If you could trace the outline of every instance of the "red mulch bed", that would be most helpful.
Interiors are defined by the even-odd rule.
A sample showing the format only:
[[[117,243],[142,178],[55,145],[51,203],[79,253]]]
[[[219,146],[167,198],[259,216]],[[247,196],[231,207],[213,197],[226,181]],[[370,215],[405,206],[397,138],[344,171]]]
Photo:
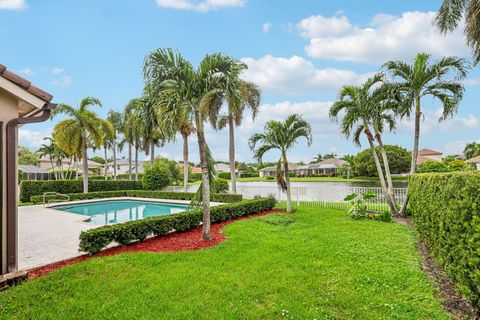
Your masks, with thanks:
[[[153,237],[148,239],[142,243],[138,242],[125,246],[118,246],[104,250],[97,254],[93,255],[84,255],[71,259],[58,262],[29,271],[28,276],[29,279],[43,276],[59,268],[70,265],[90,259],[106,256],[111,256],[128,252],[167,252],[190,251],[205,249],[217,245],[225,240],[225,236],[221,231],[222,228],[231,223],[240,220],[266,215],[272,213],[283,213],[286,211],[274,209],[260,213],[234,219],[220,223],[212,224],[211,229],[211,241],[201,240],[202,230],[201,226],[195,229],[180,233],[174,232],[164,236],[158,237]]]

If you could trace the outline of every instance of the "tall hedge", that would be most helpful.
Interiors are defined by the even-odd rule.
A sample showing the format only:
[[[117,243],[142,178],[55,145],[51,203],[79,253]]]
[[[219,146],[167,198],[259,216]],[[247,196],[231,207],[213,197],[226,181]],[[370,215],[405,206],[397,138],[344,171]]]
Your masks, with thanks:
[[[96,253],[106,247],[113,242],[126,245],[134,241],[144,241],[149,235],[162,236],[172,231],[183,232],[198,227],[202,221],[202,209],[196,209],[191,211],[163,216],[151,217],[139,220],[113,225],[108,225],[81,232],[79,250],[85,252]],[[244,200],[240,202],[212,207],[211,210],[211,219],[212,223],[225,221],[243,216],[259,213],[271,209],[275,206],[275,200],[272,198],[262,198],[251,200]]]
[[[443,266],[446,272],[456,283],[460,290],[476,307],[480,307],[480,172],[453,172],[451,173],[437,173],[419,174],[412,176],[409,185],[410,206],[420,237],[427,245],[439,264]]]
[[[58,192],[64,194],[75,193],[79,193],[83,192],[83,184],[82,180],[46,180],[42,181],[26,180],[21,182],[20,187],[20,201],[25,202],[29,202],[32,196],[42,195],[46,192]],[[118,181],[90,180],[89,183],[89,191],[93,192],[100,191],[131,190],[141,190],[143,189],[141,181],[128,181],[122,180]]]

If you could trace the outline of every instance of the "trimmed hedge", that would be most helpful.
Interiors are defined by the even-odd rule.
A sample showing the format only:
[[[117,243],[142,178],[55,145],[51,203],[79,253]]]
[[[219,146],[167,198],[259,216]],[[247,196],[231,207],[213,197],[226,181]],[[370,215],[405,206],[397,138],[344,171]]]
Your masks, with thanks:
[[[42,195],[46,192],[57,192],[65,194],[75,193],[79,193],[83,192],[83,180],[46,180],[42,181],[26,180],[21,182],[20,187],[20,201],[25,202],[30,202],[30,198],[33,196]],[[143,190],[141,181],[117,181],[91,180],[89,183],[89,191],[95,192],[98,191],[131,190]]]
[[[77,200],[82,200],[106,198],[121,197],[157,198],[158,199],[185,200],[192,200],[196,193],[182,192],[160,191],[132,190],[120,190],[118,191],[107,191],[83,193],[75,193],[67,194],[72,201]],[[242,201],[242,195],[238,194],[214,193],[211,196],[211,201],[215,202],[230,203]],[[35,204],[42,203],[43,201],[43,195],[41,196],[31,196],[30,201]],[[59,198],[58,196],[52,195],[48,195],[45,197],[46,201]]]
[[[468,298],[473,305],[480,308],[480,172],[453,172],[451,173],[440,173],[418,174],[410,178],[409,186],[410,208],[421,239],[426,243],[438,263],[443,266],[446,272],[456,283],[461,292]]]
[[[109,225],[81,232],[79,251],[88,252],[92,254],[98,252],[113,242],[126,245],[134,241],[144,241],[149,235],[162,236],[172,231],[183,232],[198,227],[202,221],[202,212],[200,208],[195,210],[164,216],[152,217],[125,223],[113,225]],[[272,198],[262,198],[253,200],[246,200],[236,203],[213,207],[211,209],[211,219],[212,223],[224,221],[247,215],[259,213],[267,210],[271,210],[275,205],[275,200]]]

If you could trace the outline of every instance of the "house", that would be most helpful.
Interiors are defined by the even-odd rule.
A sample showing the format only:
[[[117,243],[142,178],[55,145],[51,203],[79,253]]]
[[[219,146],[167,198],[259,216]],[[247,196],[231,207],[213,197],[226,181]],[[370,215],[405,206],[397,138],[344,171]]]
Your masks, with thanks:
[[[191,174],[192,173],[201,173],[201,168],[199,167],[189,165],[188,168]],[[177,163],[177,167],[183,172],[183,167],[184,167],[183,163]]]
[[[467,163],[471,163],[471,164],[475,165],[476,169],[480,171],[480,156],[479,156],[466,160]]]
[[[214,165],[214,168],[217,173],[217,174],[222,173],[230,173],[230,166],[226,164],[222,163],[218,163]],[[239,172],[236,168],[235,170],[235,176],[237,177],[239,176]]]
[[[52,110],[57,106],[51,102],[54,96],[32,85],[29,81],[10,71],[5,66],[0,64],[0,173],[2,181],[0,185],[1,192],[0,203],[1,212],[0,217],[1,241],[0,252],[0,274],[4,275],[10,273],[12,278],[16,278],[18,266],[18,228],[17,224],[18,218],[17,196],[18,190],[18,147],[18,126],[42,122],[49,120]]]
[[[417,166],[421,164],[426,161],[441,161],[442,159],[443,153],[441,152],[429,149],[420,149],[418,153],[417,162]]]
[[[21,177],[21,180],[51,180],[54,178],[52,173],[46,170],[36,166],[32,165],[23,165],[19,164],[18,167],[19,173],[19,177]]]
[[[47,171],[60,170],[75,170],[79,174],[83,174],[83,159],[76,162],[73,162],[72,159],[65,158],[60,161],[51,161],[50,157],[46,156],[42,156],[39,160],[38,167],[42,169]],[[93,174],[102,174],[104,165],[100,163],[91,160],[87,160],[88,162],[88,171]]]
[[[322,175],[330,176],[338,174],[338,169],[346,165],[347,163],[346,161],[336,158],[330,158],[317,163],[301,166],[293,171],[299,176]]]
[[[271,167],[266,167],[259,170],[259,176],[261,177],[265,177],[270,176],[275,177],[276,175],[276,170],[277,166],[269,166]],[[299,167],[297,164],[288,162],[288,168],[289,172],[292,172]],[[282,172],[283,170],[283,164],[282,166]]]
[[[117,175],[126,174],[130,173],[129,172],[129,159],[125,158],[121,159],[117,159],[116,162],[117,169],[116,171]],[[144,171],[144,164],[148,161],[138,161],[138,173],[143,173]],[[113,173],[113,169],[114,162],[112,161],[107,163],[107,167],[110,173]],[[135,162],[132,158],[131,164],[132,168],[132,173],[135,173]]]

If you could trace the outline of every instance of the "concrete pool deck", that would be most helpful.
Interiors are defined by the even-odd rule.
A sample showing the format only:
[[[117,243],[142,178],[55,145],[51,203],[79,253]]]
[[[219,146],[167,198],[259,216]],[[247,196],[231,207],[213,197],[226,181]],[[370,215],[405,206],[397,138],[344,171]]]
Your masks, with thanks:
[[[72,204],[93,202],[115,200],[133,200],[158,202],[180,204],[188,204],[190,201],[177,200],[125,197],[117,197],[119,198],[98,199],[64,202],[53,204],[49,206],[37,205],[18,207],[18,250],[19,270],[27,270],[35,268],[82,255],[78,250],[79,246],[79,236],[81,231],[87,230],[101,226],[85,221],[90,217],[77,214],[56,210],[52,206],[64,204]],[[211,202],[212,207],[222,203]]]

